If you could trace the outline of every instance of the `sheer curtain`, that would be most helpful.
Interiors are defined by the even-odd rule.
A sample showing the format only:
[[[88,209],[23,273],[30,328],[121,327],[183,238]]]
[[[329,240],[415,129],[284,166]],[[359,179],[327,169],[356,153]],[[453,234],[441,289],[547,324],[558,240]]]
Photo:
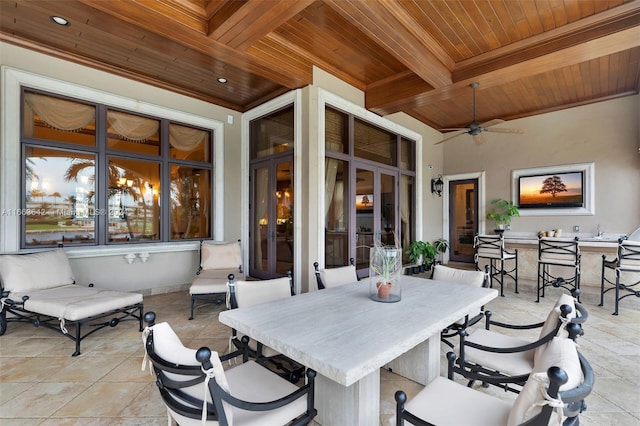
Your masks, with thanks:
[[[107,121],[110,128],[111,128],[126,140],[134,142],[141,142],[146,140],[158,132],[160,122],[157,120],[111,110],[107,114]]]
[[[31,107],[24,109],[25,115],[30,113],[32,117],[25,117],[25,123],[30,123],[33,127],[33,113],[37,114],[47,125],[55,129],[59,130],[72,132],[83,128],[95,118],[95,107],[76,102],[33,93],[25,93],[25,102]],[[31,136],[33,133],[33,128],[31,128]]]
[[[263,237],[260,226],[260,221],[266,216],[268,204],[268,187],[269,183],[268,168],[260,168],[256,170],[255,196],[254,194],[255,208],[254,225],[255,257],[256,261],[260,262],[260,267],[256,265],[256,269],[263,269],[262,264],[262,245]],[[264,239],[268,239],[268,235],[264,235]]]
[[[325,227],[330,228],[334,228],[329,222],[329,214],[332,204],[333,198],[337,195],[336,190],[336,183],[339,160],[327,157],[325,157]],[[325,142],[326,151],[327,150],[342,152],[344,146],[340,143],[328,142]],[[345,185],[341,185],[339,188],[341,192],[340,195],[341,196],[340,200],[342,201],[344,196],[342,193]],[[339,213],[334,210],[334,213],[338,214]],[[344,212],[339,212],[341,216]],[[341,207],[343,202],[340,202]]]
[[[402,234],[402,247],[409,247],[411,237],[409,227],[411,216],[410,194],[411,188],[411,177],[404,175],[400,175],[400,207]]]

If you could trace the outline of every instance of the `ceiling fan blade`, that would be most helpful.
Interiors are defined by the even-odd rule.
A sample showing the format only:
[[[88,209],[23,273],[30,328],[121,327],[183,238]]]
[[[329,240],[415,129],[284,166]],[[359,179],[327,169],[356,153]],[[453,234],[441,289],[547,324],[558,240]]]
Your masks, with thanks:
[[[524,129],[504,128],[497,128],[493,127],[483,129],[489,132],[503,133],[520,134],[524,134],[525,130]]]
[[[434,144],[435,145],[437,145],[461,135],[468,133],[468,129],[467,129],[456,132],[453,132],[446,135],[448,136],[439,141]]]
[[[479,134],[472,135],[473,140],[476,145],[479,145],[484,144],[485,140],[484,135],[483,137],[482,133],[477,133]]]
[[[505,123],[505,121],[500,119],[494,119],[479,125],[483,128],[487,128],[498,124]]]
[[[462,127],[458,128],[447,128],[437,129],[441,132],[456,131],[466,131],[469,129],[466,127]]]

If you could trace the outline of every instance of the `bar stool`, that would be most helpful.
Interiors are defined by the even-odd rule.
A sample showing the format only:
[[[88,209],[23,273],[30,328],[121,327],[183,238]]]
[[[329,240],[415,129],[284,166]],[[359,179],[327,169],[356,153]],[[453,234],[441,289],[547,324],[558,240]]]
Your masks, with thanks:
[[[537,293],[537,303],[545,294],[545,287],[565,288],[573,294],[576,294],[579,302],[580,288],[580,265],[581,255],[579,249],[579,237],[572,239],[543,237],[539,236],[538,272]],[[566,271],[571,271],[567,274],[561,273]]]
[[[479,266],[479,261],[485,259],[489,265],[490,286],[493,287],[494,278],[500,284],[500,295],[504,298],[504,277],[506,276],[512,279],[515,284],[515,293],[518,293],[518,252],[516,248],[514,251],[508,251],[504,246],[504,239],[502,235],[482,235],[476,234],[474,238],[475,259],[476,269],[479,271],[483,269]],[[513,269],[505,269],[505,261],[514,261]]]
[[[625,284],[621,282],[621,273],[623,272],[640,274],[640,242],[630,241],[625,237],[618,240],[618,244],[617,257],[608,261],[605,254],[602,258],[601,295],[599,306],[604,306],[604,294],[611,290],[615,290],[615,309],[613,315],[618,315],[619,301],[627,297],[632,296],[640,297],[640,291],[632,289],[640,283],[640,279],[632,284]],[[615,270],[615,281],[606,277],[605,273],[607,269]],[[613,286],[605,289],[605,282]],[[620,296],[620,289],[627,293]]]

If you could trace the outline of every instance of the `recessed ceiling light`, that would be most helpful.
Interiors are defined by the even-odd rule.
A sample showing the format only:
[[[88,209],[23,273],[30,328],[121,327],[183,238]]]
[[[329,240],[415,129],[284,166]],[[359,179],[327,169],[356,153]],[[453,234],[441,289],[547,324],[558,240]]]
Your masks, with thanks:
[[[217,78],[217,80],[218,82],[223,84],[227,83],[227,79],[225,78],[219,77],[221,78]]]
[[[70,26],[70,25],[69,21],[62,17],[58,16],[50,16],[50,19],[55,23],[62,26]]]

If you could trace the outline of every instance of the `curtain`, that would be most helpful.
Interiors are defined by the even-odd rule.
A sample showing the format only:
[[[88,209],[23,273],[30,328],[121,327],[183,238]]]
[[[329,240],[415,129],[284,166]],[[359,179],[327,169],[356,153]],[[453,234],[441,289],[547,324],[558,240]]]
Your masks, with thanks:
[[[170,145],[181,151],[191,151],[195,149],[206,140],[207,132],[199,129],[171,124],[169,130]]]
[[[159,121],[157,120],[111,110],[107,114],[107,120],[109,127],[116,132],[126,140],[134,142],[140,142],[145,141],[150,137],[158,132],[159,126]]]
[[[409,247],[411,236],[409,230],[409,226],[411,215],[410,197],[411,183],[411,177],[404,175],[400,175],[400,210],[402,226],[402,247]]]
[[[95,107],[77,102],[31,93],[25,93],[25,101],[31,111],[25,107],[25,114],[34,112],[49,126],[55,129],[65,131],[76,131],[83,128],[95,118]],[[33,124],[33,117],[25,117],[25,122]]]
[[[329,218],[328,214],[330,210],[332,201],[334,196],[339,160],[327,157],[325,157],[325,226],[328,228],[332,228],[328,222]],[[326,141],[325,146],[326,150],[342,152],[344,146],[340,143],[335,143]]]

